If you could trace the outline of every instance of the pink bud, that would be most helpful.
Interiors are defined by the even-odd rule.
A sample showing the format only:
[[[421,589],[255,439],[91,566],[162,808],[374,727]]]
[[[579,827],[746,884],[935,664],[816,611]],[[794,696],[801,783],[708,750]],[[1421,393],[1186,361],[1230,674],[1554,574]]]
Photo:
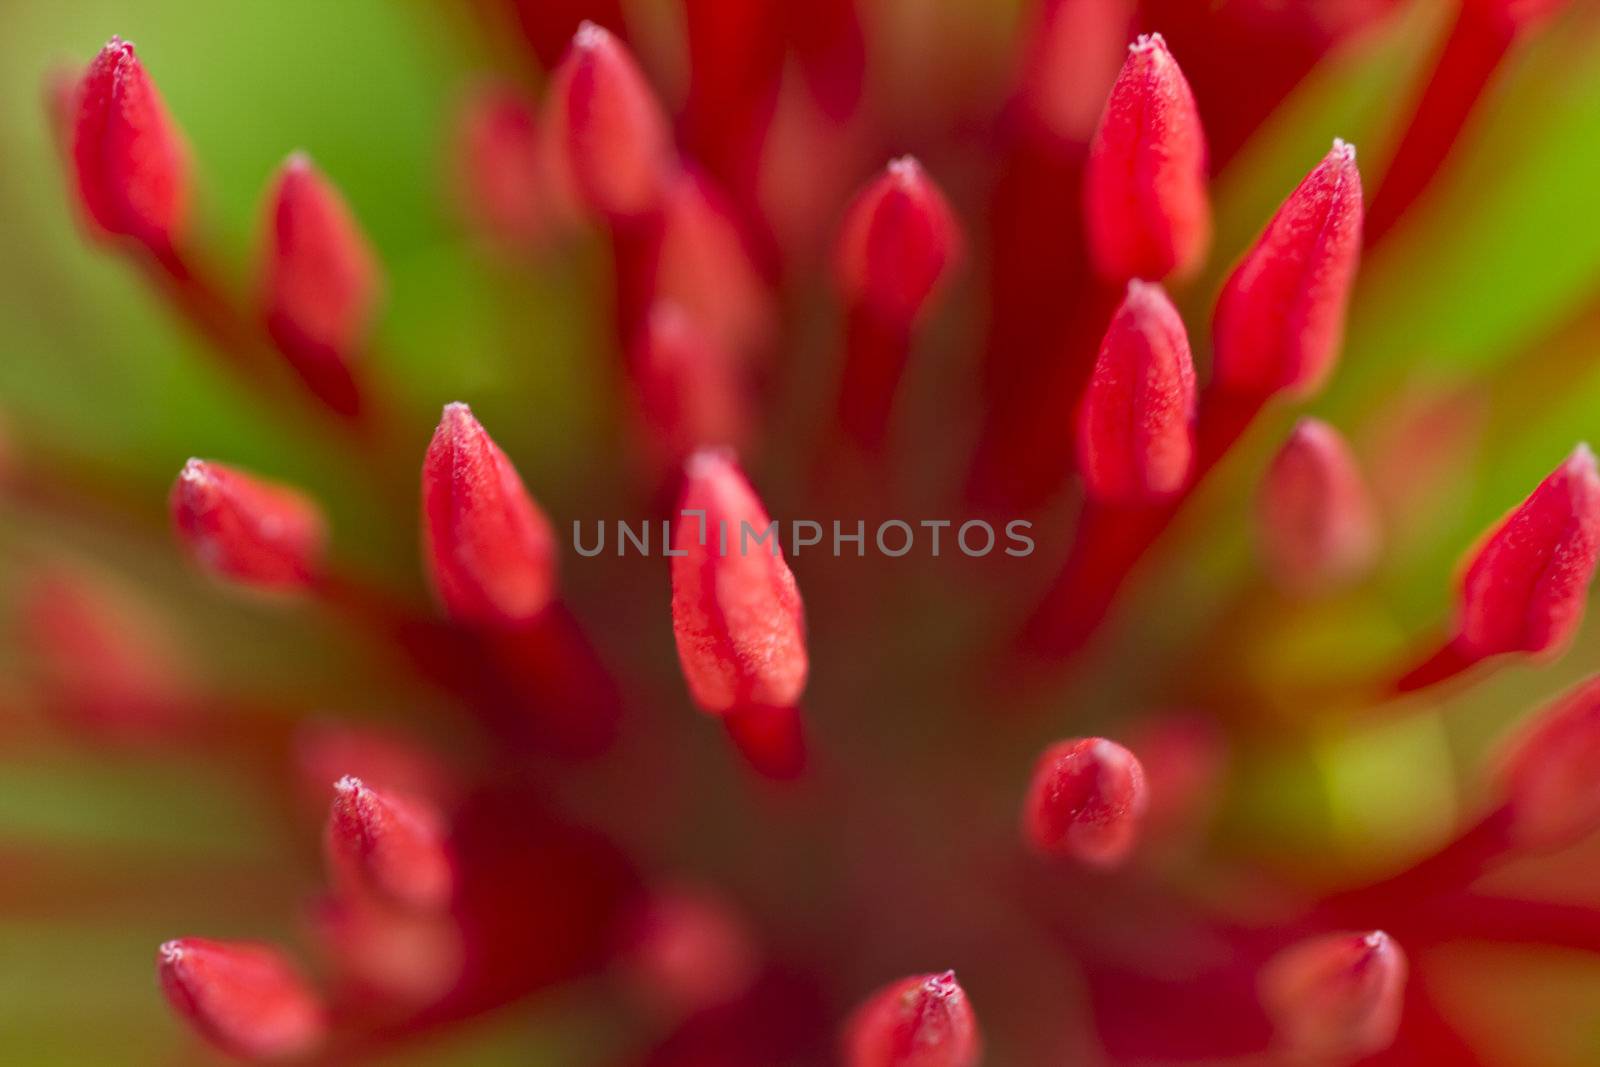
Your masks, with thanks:
[[[424,913],[395,909],[359,896],[321,897],[309,909],[308,921],[344,994],[404,1009],[432,1005],[461,983],[464,959],[461,928],[450,912]]]
[[[476,90],[463,102],[457,121],[454,169],[460,207],[477,236],[495,246],[519,250],[539,243],[554,217],[564,213],[544,156],[544,143],[533,110],[520,91],[511,86],[491,85]]]
[[[358,778],[346,775],[334,785],[335,794],[325,834],[325,848],[336,883],[416,911],[439,911],[448,905],[454,886],[454,868],[445,839],[445,823],[440,813],[424,800],[369,788]]]
[[[186,938],[161,944],[157,964],[161,987],[174,1011],[208,1041],[230,1055],[251,1060],[281,1059],[308,1054],[324,1041],[326,1023],[321,1003],[297,970],[279,950],[270,946]]]
[[[1379,531],[1374,503],[1351,450],[1335,429],[1317,419],[1302,419],[1269,466],[1256,501],[1261,542],[1273,575],[1286,589],[1308,591],[1330,587],[1360,577],[1371,567],[1378,551]]]
[[[758,957],[753,935],[730,904],[711,892],[691,887],[673,887],[652,896],[625,918],[618,961],[636,995],[654,1009],[671,1018],[731,1002],[748,988],[758,972]]]
[[[1477,658],[1508,652],[1557,653],[1568,644],[1582,620],[1588,590],[1600,552],[1600,479],[1592,451],[1581,445],[1492,530],[1468,557],[1461,584],[1456,645]]]
[[[1053,138],[1074,145],[1088,143],[1098,123],[1109,92],[1127,55],[1126,41],[1133,18],[1134,0],[1059,0],[1039,6],[1038,23],[1032,30],[1019,99],[1035,122]]]
[[[982,1044],[976,1019],[965,993],[952,971],[904,978],[877,991],[858,1008],[847,1023],[842,1037],[845,1067],[976,1067],[981,1058]]]
[[[670,300],[683,306],[731,352],[738,354],[760,353],[770,344],[776,327],[773,295],[759,273],[731,208],[706,179],[688,170],[677,174],[668,186],[655,272],[655,295],[658,300]]]
[[[882,174],[857,195],[846,216],[836,254],[836,274],[841,291],[848,303],[863,305],[890,323],[910,323],[917,319],[944,278],[960,257],[962,241],[955,217],[943,195],[916,160],[908,156],[892,161]]]
[[[1231,274],[1218,301],[1213,320],[1216,381],[1229,391],[1263,399],[1282,391],[1305,396],[1320,387],[1329,375],[1341,344],[1345,314],[1358,263],[1362,234],[1362,187],[1353,147],[1337,139],[1329,153],[1290,195]]]
[[[466,404],[447,404],[426,455],[422,475],[424,553],[431,582],[446,612],[457,621],[475,624],[509,626],[529,622],[548,606],[556,594],[556,540],[548,521],[527,492],[511,463],[476,420]]]
[[[1365,934],[1336,934],[1317,937],[1292,946],[1268,962],[1260,977],[1260,997],[1281,1045],[1299,1056],[1315,1059],[1354,1059],[1384,1050],[1393,1042],[1400,1020],[1409,964],[1401,947],[1380,930]]]
[[[679,658],[692,698],[705,712],[718,714],[753,705],[788,708],[799,702],[808,669],[801,598],[766,512],[734,460],[726,452],[699,451],[685,463],[685,482],[673,536],[672,583],[672,616]]]
[[[1148,799],[1143,769],[1137,758],[1123,746],[1101,738],[1064,740],[1048,747],[1038,760],[1023,808],[1023,836],[1034,849],[1044,854],[1068,856],[1095,868],[1113,868],[1124,861],[1137,842]]]
[[[293,487],[262,480],[221,464],[191,458],[180,474],[169,497],[175,531],[196,562],[215,574],[265,591],[305,590],[319,581],[323,568],[327,538],[325,522],[317,505]]]
[[[262,308],[267,330],[282,354],[314,394],[337,413],[354,416],[362,405],[356,365],[363,354],[381,288],[379,264],[343,198],[303,154],[295,153],[282,166],[268,198],[266,237],[262,255]]]
[[[1522,848],[1555,849],[1576,843],[1600,828],[1600,725],[1600,678],[1596,676],[1571,689],[1531,718],[1506,745],[1495,777],[1511,812],[1513,838]]]
[[[1196,394],[1195,375],[1188,339],[1181,318],[1160,286],[1133,280],[1106,331],[1078,416],[1078,458],[1090,493],[1096,499],[1129,503],[1149,502],[1176,494],[1188,485],[1193,463]]]
[[[1112,89],[1091,145],[1085,176],[1085,203],[1090,249],[1097,271],[1113,282],[1137,278],[1152,280],[1190,273],[1202,259],[1210,239],[1211,221],[1207,187],[1207,152],[1204,132],[1191,90],[1160,34],[1143,35],[1133,44]]]
[[[181,239],[190,191],[188,151],[159,94],[129,44],[114,36],[91,64],[79,85],[71,151],[81,201],[90,219],[108,234],[130,238],[158,252],[168,251]]]
[[[554,140],[580,197],[597,213],[608,218],[631,218],[647,214],[659,208],[667,182],[676,166],[669,121],[656,96],[629,52],[609,31],[586,21],[578,30],[564,59],[553,73],[549,90],[550,121]]]
[[[684,308],[671,302],[658,302],[648,315],[634,357],[644,423],[659,453],[675,466],[701,446],[738,446],[746,439],[751,415],[749,389],[736,359]]]
[[[141,740],[163,735],[187,719],[201,700],[179,642],[152,607],[90,574],[53,569],[28,577],[17,601],[18,634],[24,661],[38,686],[49,711],[94,740]]]

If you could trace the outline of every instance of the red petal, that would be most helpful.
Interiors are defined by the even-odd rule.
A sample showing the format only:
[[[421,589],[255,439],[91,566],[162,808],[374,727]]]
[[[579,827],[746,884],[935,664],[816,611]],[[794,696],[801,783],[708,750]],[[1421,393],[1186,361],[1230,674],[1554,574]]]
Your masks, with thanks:
[[[1393,1041],[1400,1019],[1408,966],[1404,951],[1381,930],[1365,934],[1336,934],[1311,939],[1285,950],[1267,964],[1261,975],[1260,1000],[1274,1024],[1278,1042],[1301,1056],[1353,1059],[1386,1049]]]
[[[304,155],[296,153],[282,166],[269,197],[265,245],[263,250],[262,307],[268,331],[286,359],[314,393],[335,411],[346,415],[358,412],[361,401],[355,366],[365,346],[382,285],[377,260],[343,198]]]
[[[610,218],[638,217],[657,209],[676,164],[668,119],[649,84],[626,48],[608,31],[587,21],[579,28],[566,55],[551,77],[549,100],[552,135],[579,194],[593,211]]]
[[[1159,285],[1132,281],[1105,334],[1079,415],[1079,459],[1090,493],[1098,499],[1130,503],[1155,500],[1176,494],[1187,486],[1193,463],[1196,386],[1192,358],[1185,328],[1175,308]]]
[[[692,697],[704,711],[721,714],[740,706],[789,707],[799,702],[808,670],[801,599],[793,577],[776,543],[776,531],[760,544],[753,538],[766,530],[771,520],[731,456],[713,450],[696,453],[685,465],[686,482],[675,523],[672,564],[672,615],[679,658]],[[704,525],[698,517],[683,512],[704,511]]]
[[[190,186],[187,150],[156,89],[137,58],[132,45],[114,36],[91,64],[79,87],[71,148],[79,193],[89,217],[108,234],[129,237],[159,251],[169,250],[182,235]]]
[[[1023,810],[1023,830],[1028,843],[1041,853],[1069,856],[1093,867],[1110,868],[1122,863],[1136,843],[1149,798],[1142,768],[1137,758],[1123,746],[1099,737],[1058,742],[1045,750],[1036,766]]]
[[[847,1067],[976,1067],[982,1051],[977,1023],[969,1001],[951,971],[905,978],[877,991],[853,1014],[844,1031],[844,1061]]]
[[[197,563],[216,574],[252,586],[269,590],[309,589],[321,575],[326,549],[326,527],[320,510],[308,497],[291,487],[262,480],[222,465],[192,458],[181,472],[171,492],[170,505],[176,532]]]
[[[348,775],[337,782],[324,842],[336,883],[416,911],[438,911],[449,905],[454,883],[454,866],[446,844],[444,820],[437,810],[423,800],[369,788],[359,779]]]
[[[1600,555],[1600,480],[1593,453],[1582,444],[1485,538],[1467,560],[1461,586],[1457,644],[1478,657],[1508,652],[1552,653],[1566,647],[1582,619],[1589,587]]]
[[[430,578],[445,611],[458,621],[490,625],[508,625],[529,622],[549,605],[556,592],[556,541],[547,519],[527,492],[507,457],[493,442],[464,403],[447,404],[425,458],[422,474],[424,552]]]
[[[162,989],[175,1012],[209,1041],[227,1053],[246,1059],[263,1060],[303,1055],[315,1049],[324,1039],[325,1018],[318,998],[283,953],[271,946],[187,938],[167,942],[160,947],[157,964]]]
[[[1206,178],[1207,154],[1204,132],[1191,90],[1159,33],[1140,37],[1132,46],[1112,89],[1092,142],[1085,177],[1085,204],[1091,253],[1097,270],[1114,283],[1133,278],[1152,280],[1190,273],[1203,257],[1210,238],[1211,222]]]
[[[1228,391],[1264,398],[1283,390],[1302,395],[1316,390],[1330,373],[1341,343],[1346,310],[1357,267],[1362,236],[1362,187],[1353,147],[1337,139],[1331,151],[1289,196],[1229,278],[1217,304],[1213,324],[1216,381]]]
[[[1338,432],[1324,422],[1305,418],[1297,426],[1269,466],[1259,492],[1257,512],[1263,547],[1275,578],[1288,589],[1303,590],[1323,588],[1361,576],[1374,562],[1380,538],[1375,507],[1353,453]]]

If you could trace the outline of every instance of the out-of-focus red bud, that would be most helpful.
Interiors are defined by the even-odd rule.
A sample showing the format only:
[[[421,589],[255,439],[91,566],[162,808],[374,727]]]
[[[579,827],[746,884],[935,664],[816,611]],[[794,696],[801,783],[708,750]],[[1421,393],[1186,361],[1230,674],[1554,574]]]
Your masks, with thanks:
[[[460,929],[450,913],[424,913],[390,908],[359,897],[324,897],[312,903],[308,923],[324,951],[328,963],[347,993],[402,1008],[413,1009],[434,1004],[459,984],[463,971],[463,949]]]
[[[375,790],[351,775],[338,779],[325,836],[326,853],[337,884],[419,912],[440,911],[449,904],[455,882],[454,865],[446,841],[445,821],[438,811],[422,799]]]
[[[545,145],[534,111],[521,92],[511,86],[493,85],[480,88],[466,98],[457,117],[454,175],[460,209],[476,235],[493,246],[517,251],[539,244],[555,219],[571,211],[572,205],[562,203],[545,158]]]
[[[1159,33],[1137,39],[1114,83],[1091,145],[1084,186],[1090,251],[1098,273],[1115,283],[1131,278],[1154,280],[1190,273],[1202,260],[1210,239],[1211,217],[1207,188],[1207,151],[1203,129],[1191,90]]]
[[[1146,818],[1147,836],[1181,835],[1204,825],[1220,798],[1219,787],[1228,763],[1227,739],[1216,720],[1195,712],[1168,712],[1136,725],[1127,747],[1136,754],[1145,773],[1149,796]]]
[[[158,951],[157,968],[162,989],[174,1011],[207,1040],[228,1054],[248,1060],[274,1060],[304,1055],[319,1047],[326,1033],[325,1015],[320,1001],[288,958],[280,950],[267,945],[186,938],[165,942]]]
[[[190,192],[188,151],[159,94],[135,54],[133,45],[114,36],[90,65],[79,86],[72,140],[72,156],[80,198],[89,218],[106,234],[129,238],[159,253],[169,251],[181,239]]]
[[[767,348],[776,329],[774,299],[755,265],[731,208],[703,177],[686,170],[675,177],[668,188],[657,258],[655,296],[681,304],[732,353],[761,353]]]
[[[1318,1061],[1354,1059],[1384,1050],[1393,1042],[1400,1020],[1408,967],[1404,950],[1383,932],[1376,931],[1364,934],[1335,934],[1314,938],[1290,947],[1268,962],[1260,977],[1260,998],[1281,1045],[1294,1054]]]
[[[856,196],[846,215],[836,255],[837,281],[848,304],[865,306],[889,323],[912,324],[924,310],[939,285],[961,256],[962,238],[955,217],[943,195],[916,160],[908,156],[891,161],[883,173]]]
[[[292,743],[291,757],[298,787],[317,811],[326,811],[328,784],[348,774],[381,791],[423,798],[437,805],[446,806],[457,796],[460,786],[451,770],[426,748],[400,736],[375,727],[328,721],[313,721],[297,726]]]
[[[786,29],[802,74],[812,95],[824,113],[837,121],[847,120],[855,111],[863,94],[867,56],[859,0],[821,0],[807,5],[783,5],[783,12],[787,17]]]
[[[1556,849],[1576,843],[1600,828],[1600,743],[1600,676],[1583,682],[1534,715],[1505,745],[1496,773],[1497,786],[1511,813],[1511,836],[1519,846],[1531,849]]]
[[[1023,833],[1030,846],[1043,854],[1069,856],[1089,866],[1108,869],[1121,864],[1136,845],[1149,799],[1144,772],[1139,760],[1123,746],[1099,737],[1062,741],[1048,747],[1037,762],[1023,808]]]
[[[1049,135],[1069,144],[1088,143],[1104,109],[1106,97],[1127,54],[1125,45],[1133,19],[1133,0],[1058,0],[1040,6],[1039,20],[1030,37],[1019,99],[1027,112]]]
[[[1263,399],[1282,391],[1306,396],[1321,386],[1333,368],[1342,339],[1345,315],[1358,263],[1362,236],[1362,188],[1354,147],[1336,139],[1330,152],[1290,195],[1229,277],[1217,304],[1213,324],[1216,381],[1229,392]]]
[[[448,404],[426,454],[422,472],[423,540],[429,576],[444,610],[459,622],[484,625],[512,626],[533,620],[550,604],[556,593],[556,540],[550,524],[526,490],[511,463],[463,403]]]
[[[737,359],[715,338],[701,328],[697,318],[676,303],[658,302],[648,315],[634,357],[643,421],[662,458],[675,466],[698,448],[709,446],[740,446],[748,435],[750,408],[749,388]]]
[[[294,153],[280,169],[268,199],[266,234],[262,256],[262,310],[268,332],[290,365],[319,399],[339,414],[354,415],[360,410],[362,398],[356,368],[365,348],[381,288],[380,265],[343,198],[303,153]]]
[[[701,709],[714,715],[751,707],[793,708],[804,689],[808,667],[801,598],[767,513],[732,457],[721,451],[703,449],[685,463],[685,483],[673,534],[672,615],[679,660],[692,698]]]
[[[587,207],[606,218],[625,219],[646,215],[659,208],[668,182],[676,167],[670,124],[661,105],[630,53],[610,32],[587,21],[578,30],[564,59],[553,73],[548,100],[552,136],[574,188]]]
[[[844,1064],[848,1067],[974,1067],[981,1059],[982,1043],[972,1006],[952,971],[904,978],[877,991],[858,1008],[846,1025],[843,1037]]]
[[[94,739],[137,740],[165,734],[190,716],[200,698],[174,637],[151,609],[88,575],[53,569],[32,577],[20,591],[17,636],[49,710]]]
[[[758,955],[752,934],[730,904],[712,892],[692,887],[671,887],[651,896],[623,920],[618,962],[637,998],[667,1018],[679,1018],[707,1008],[729,1003],[750,987],[758,970]]]
[[[1373,565],[1379,546],[1379,530],[1375,506],[1352,451],[1337,431],[1327,424],[1307,417],[1297,425],[1268,468],[1258,495],[1257,512],[1262,546],[1274,578],[1286,589],[1301,591],[1324,589],[1361,577]]]
[[[171,514],[179,538],[199,565],[219,576],[266,591],[304,590],[316,583],[322,574],[327,542],[326,524],[318,506],[297,489],[257,478],[221,464],[191,458],[180,474],[170,495]]]
[[[1149,502],[1171,496],[1187,486],[1193,464],[1196,393],[1195,374],[1187,335],[1181,318],[1160,286],[1134,280],[1108,326],[1079,412],[1078,431],[1079,462],[1092,498],[1123,503]]]
[[[1600,480],[1594,455],[1585,444],[1580,446],[1494,528],[1469,555],[1462,575],[1456,645],[1477,658],[1508,652],[1557,653],[1569,643],[1582,620],[1588,591],[1600,553]]]

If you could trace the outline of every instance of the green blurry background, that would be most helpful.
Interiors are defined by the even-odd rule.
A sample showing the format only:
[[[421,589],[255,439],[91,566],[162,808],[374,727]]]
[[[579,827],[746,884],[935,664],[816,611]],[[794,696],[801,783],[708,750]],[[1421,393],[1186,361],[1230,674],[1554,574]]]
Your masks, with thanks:
[[[301,615],[220,595],[180,566],[164,535],[163,499],[185,457],[210,456],[306,485],[330,507],[341,557],[403,592],[418,592],[412,525],[385,520],[370,473],[333,459],[314,425],[280,417],[223,379],[120,259],[85,245],[69,211],[54,146],[42,118],[41,81],[55,63],[84,64],[113,32],[132,39],[193,145],[203,192],[198,212],[242,284],[268,175],[290,150],[305,148],[349,197],[389,273],[382,356],[414,413],[418,457],[442,401],[468,399],[559,517],[578,499],[595,515],[626,486],[595,486],[587,460],[615,452],[601,408],[609,352],[584,296],[597,274],[584,252],[532,270],[488,262],[462,240],[447,198],[448,118],[464,84],[495,65],[494,51],[441,1],[291,0],[247,4],[176,0],[8,1],[0,15],[0,405],[13,451],[121,504],[68,519],[20,504],[0,512],[0,550],[17,562],[44,548],[94,560],[171,608],[205,676],[261,696],[363,716],[430,699],[401,689],[384,658]],[[1592,5],[1578,4],[1562,25],[1517,55],[1431,197],[1364,268],[1339,377],[1315,409],[1349,431],[1377,468],[1403,459],[1380,450],[1394,395],[1459,386],[1486,402],[1475,446],[1438,463],[1449,476],[1397,539],[1374,588],[1305,624],[1262,631],[1248,667],[1269,679],[1388,654],[1447,610],[1453,562],[1479,529],[1527,492],[1578,440],[1600,438],[1600,38]],[[0,1061],[19,1064],[166,1063],[194,1054],[192,1042],[169,1020],[151,979],[154,945],[175,934],[288,937],[296,896],[275,888],[284,857],[315,867],[260,800],[209,768],[148,755],[87,754],[67,744],[9,743],[0,722]],[[1231,848],[1294,870],[1379,868],[1447,833],[1490,741],[1524,709],[1600,662],[1594,624],[1562,663],[1547,669],[1516,668],[1393,727],[1286,720],[1241,758],[1223,829]],[[1334,134],[1358,143],[1371,190],[1415,72],[1441,19],[1425,1],[1377,36],[1340,51],[1290,99],[1218,182],[1217,276]],[[1247,525],[1237,520],[1245,479],[1279,435],[1267,433],[1203,497],[1164,552],[1163,611],[1139,615],[1150,629],[1073,696],[1088,717],[1162,696],[1143,690],[1142,657],[1180,654],[1250,567]],[[1535,1063],[1586,1063],[1599,1044],[1600,969],[1592,961],[1491,957],[1492,968],[1453,968],[1463,1003],[1482,1004],[1473,975],[1496,975],[1499,1011],[1478,1014],[1486,1043],[1515,1030],[1537,1046]],[[491,1020],[399,1063],[565,1063],[595,1025],[573,999]],[[1009,14],[987,0],[948,0],[943,17],[974,27],[964,38],[1000,81]],[[1,715],[24,672],[11,656],[0,674]],[[1195,285],[1186,314],[1200,323],[1214,283]],[[667,44],[653,66],[676,70]],[[1563,890],[1594,893],[1576,876]]]

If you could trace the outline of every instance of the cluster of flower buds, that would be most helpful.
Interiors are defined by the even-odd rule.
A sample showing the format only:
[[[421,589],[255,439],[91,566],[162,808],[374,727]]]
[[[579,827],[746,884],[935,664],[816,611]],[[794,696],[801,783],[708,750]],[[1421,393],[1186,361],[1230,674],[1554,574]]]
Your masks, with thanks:
[[[1171,0],[1040,0],[989,166],[957,167],[977,106],[918,85],[926,114],[908,125],[867,58],[898,54],[873,34],[960,48],[931,12],[876,12],[855,0],[688,4],[681,106],[631,9],[611,0],[482,0],[481,13],[513,20],[544,74],[537,97],[509,79],[482,82],[457,111],[450,172],[467,227],[521,269],[559,268],[587,229],[608,252],[604,312],[647,489],[633,503],[661,535],[656,608],[580,624],[589,565],[631,594],[640,564],[585,550],[560,574],[567,498],[519,454],[549,513],[466,403],[447,403],[424,453],[397,435],[426,428],[375,358],[385,270],[340,190],[299,152],[271,180],[253,298],[238,298],[211,261],[184,138],[130,44],[115,38],[51,103],[82,223],[140,266],[250,387],[289,374],[346,432],[329,444],[376,481],[401,472],[419,495],[379,521],[418,534],[415,596],[351,571],[322,508],[300,489],[205,459],[185,464],[167,499],[178,547],[201,571],[289,611],[316,611],[389,653],[408,686],[462,710],[470,761],[360,726],[288,726],[290,708],[222,743],[199,725],[213,703],[250,716],[247,699],[197,681],[178,640],[85,572],[45,568],[18,596],[30,685],[76,736],[170,742],[178,753],[290,770],[297,833],[321,825],[323,862],[301,924],[326,965],[313,981],[283,948],[185,937],[159,947],[159,985],[176,1015],[212,1046],[240,1060],[351,1059],[572,979],[621,1018],[638,1067],[840,1061],[848,1067],[956,1067],[1087,1058],[1058,1031],[1064,950],[1106,1063],[1467,1063],[1477,1058],[1407,962],[1465,937],[1600,950],[1600,910],[1490,897],[1478,877],[1500,862],[1568,847],[1600,830],[1600,679],[1585,681],[1529,720],[1501,752],[1486,813],[1398,873],[1331,891],[1260,869],[1221,883],[1231,852],[1206,850],[1206,816],[1224,796],[1228,758],[1263,759],[1255,675],[1233,622],[1289,627],[1348,597],[1374,601],[1393,510],[1363,472],[1367,427],[1302,418],[1252,474],[1261,570],[1289,599],[1252,584],[1186,656],[1216,660],[1174,672],[1154,638],[1138,650],[1139,698],[1174,689],[1184,709],[1105,727],[1128,747],[1074,725],[1025,769],[998,713],[967,733],[966,648],[985,646],[983,701],[1014,710],[1078,668],[1134,577],[1219,463],[1249,461],[1237,442],[1323,389],[1337,368],[1360,259],[1422,195],[1506,55],[1563,4],[1461,3],[1368,212],[1354,147],[1336,138],[1255,233],[1234,248],[1211,180],[1265,116],[1227,57],[1260,56],[1262,84],[1291,86],[1333,39],[1378,19],[1362,5],[1227,5],[1206,13]],[[965,321],[968,284],[990,290],[974,454],[941,412],[938,460],[969,468],[966,502],[1075,526],[1040,537],[1060,572],[982,605],[936,561],[902,591],[804,564],[812,628],[767,504],[861,505],[877,518],[900,489],[890,437],[914,426],[917,357]],[[1600,470],[1581,445],[1468,552],[1452,623],[1414,665],[1306,697],[1304,714],[1388,707],[1499,656],[1552,660],[1575,642],[1600,556]],[[771,386],[802,370],[796,295],[814,290],[843,323],[837,377],[794,392],[832,402],[820,438],[784,433]],[[755,784],[702,764],[685,716],[650,712],[686,702],[719,721]],[[958,966],[986,1006],[984,1034],[953,970],[883,981],[879,960]],[[953,624],[1020,605],[1032,610],[993,647]],[[1208,351],[1192,320],[1214,243],[1220,247]],[[815,203],[800,203],[792,162],[817,146]],[[989,241],[972,239],[974,186],[988,202]],[[671,628],[682,686],[659,669]],[[1223,907],[1199,883],[1247,886]],[[819,457],[822,487],[786,480]],[[948,628],[921,604],[960,604]],[[868,492],[838,475],[865,460]],[[1205,850],[1204,878],[1174,870]],[[982,269],[955,285],[970,248]],[[876,623],[908,602],[917,617]]]

